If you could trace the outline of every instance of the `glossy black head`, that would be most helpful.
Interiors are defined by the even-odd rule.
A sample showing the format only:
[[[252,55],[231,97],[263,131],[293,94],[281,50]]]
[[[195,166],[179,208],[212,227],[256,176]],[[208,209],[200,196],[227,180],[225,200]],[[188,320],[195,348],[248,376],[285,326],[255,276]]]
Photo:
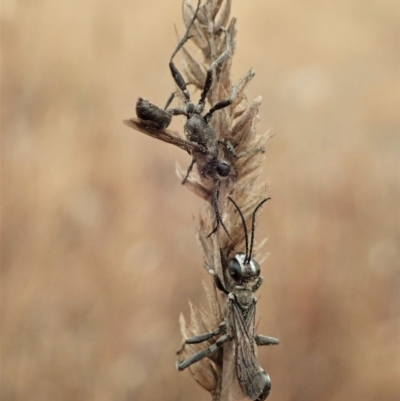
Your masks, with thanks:
[[[219,160],[216,166],[216,171],[219,177],[224,178],[228,177],[230,173],[231,169],[231,164],[223,160]]]
[[[255,225],[255,215],[258,210],[269,198],[262,200],[257,206],[253,212],[252,219],[252,225],[250,245],[249,245],[248,232],[246,222],[242,212],[238,206],[232,198],[228,196],[228,198],[235,206],[241,218],[245,236],[245,248],[246,253],[237,253],[234,258],[229,261],[228,267],[228,271],[231,277],[236,283],[245,284],[254,281],[259,277],[260,271],[259,264],[251,257],[253,248]]]
[[[246,255],[242,253],[237,253],[234,258],[229,261],[228,270],[231,277],[236,283],[245,284],[243,283],[251,282],[258,278],[260,272],[260,268],[258,263],[254,259],[250,259],[248,262]]]

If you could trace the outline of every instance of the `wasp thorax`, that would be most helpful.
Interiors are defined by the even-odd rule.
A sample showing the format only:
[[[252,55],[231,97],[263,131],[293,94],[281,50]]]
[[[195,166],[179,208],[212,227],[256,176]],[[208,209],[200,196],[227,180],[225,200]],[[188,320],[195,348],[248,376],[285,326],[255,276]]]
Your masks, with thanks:
[[[235,282],[241,283],[245,283],[250,282],[258,278],[260,273],[260,269],[259,265],[256,261],[252,259],[248,260],[245,254],[241,253],[237,253],[234,258],[229,261],[229,265],[228,267],[229,273],[232,278]]]
[[[195,105],[193,103],[189,102],[186,105],[186,111],[188,114],[192,114],[195,113]]]

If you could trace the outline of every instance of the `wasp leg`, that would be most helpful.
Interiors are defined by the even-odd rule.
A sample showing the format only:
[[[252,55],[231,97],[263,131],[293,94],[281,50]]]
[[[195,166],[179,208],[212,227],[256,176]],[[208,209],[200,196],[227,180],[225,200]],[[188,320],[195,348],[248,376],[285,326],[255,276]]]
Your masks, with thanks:
[[[266,153],[265,152],[265,148],[261,147],[256,148],[249,150],[243,151],[239,153],[238,154],[232,144],[228,141],[224,141],[218,140],[218,144],[224,146],[226,150],[230,153],[232,157],[238,159],[249,155]]]
[[[225,287],[222,282],[220,278],[217,274],[214,274],[214,280],[215,284],[218,289],[226,294],[229,294],[229,292]]]
[[[220,28],[225,32],[226,45],[226,49],[210,66],[207,71],[206,77],[204,85],[199,102],[200,110],[203,111],[205,103],[206,97],[212,86],[214,69],[219,65],[227,58],[231,55],[230,40],[230,36],[227,30]],[[221,101],[216,104],[212,109],[213,111],[210,110],[205,117],[205,121],[208,122],[212,115],[212,113],[218,109],[228,106],[228,104],[225,106],[222,105],[216,109],[213,108],[222,103],[226,101]],[[207,120],[208,114],[209,116]]]
[[[213,229],[210,234],[208,234],[207,238],[208,238],[218,230],[218,229],[220,223],[221,225],[228,236],[232,241],[232,239],[228,230],[223,222],[219,212],[218,202],[219,194],[219,181],[218,179],[214,179],[214,184],[212,196],[212,205],[214,209],[216,221],[215,225]]]
[[[261,335],[255,335],[254,337],[255,341],[258,346],[271,345],[278,345],[279,343],[279,339],[275,339],[277,338]]]
[[[189,176],[191,171],[192,171],[193,167],[196,162],[196,159],[194,158],[193,157],[190,165],[189,165],[186,175],[183,180],[182,183],[183,186],[187,180]]]
[[[184,45],[190,37],[189,32],[197,16],[200,5],[201,0],[199,0],[197,7],[195,11],[192,19],[186,30],[185,34],[178,44],[171,57],[169,64],[170,70],[173,78],[178,87],[182,92],[186,99],[186,100],[190,100],[190,95],[187,89],[185,81],[177,68],[173,62],[173,59],[177,53]]]
[[[232,340],[231,336],[227,334],[226,334],[222,336],[216,341],[216,342],[209,347],[194,354],[182,362],[178,363],[177,361],[176,366],[179,371],[180,371],[185,369],[194,363],[195,363],[215,352],[220,348],[222,347],[225,342]]]
[[[209,332],[192,337],[185,340],[180,348],[177,352],[177,354],[180,354],[183,350],[184,346],[187,344],[197,344],[205,341],[219,334],[226,329],[226,323],[222,322],[219,326],[218,328],[211,332]]]

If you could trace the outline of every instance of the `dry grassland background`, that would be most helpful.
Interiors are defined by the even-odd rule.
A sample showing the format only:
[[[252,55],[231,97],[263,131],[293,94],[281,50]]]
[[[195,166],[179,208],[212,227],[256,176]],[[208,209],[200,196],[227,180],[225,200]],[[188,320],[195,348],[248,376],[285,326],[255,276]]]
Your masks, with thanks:
[[[175,351],[181,343],[178,321],[180,311],[188,315],[188,299],[197,304],[206,302],[201,280],[211,280],[204,271],[195,233],[194,219],[202,209],[202,203],[180,184],[174,172],[176,161],[185,166],[191,159],[180,150],[124,127],[122,120],[133,116],[138,95],[162,105],[174,87],[167,63],[176,42],[174,23],[182,33],[181,2],[153,0],[69,0],[4,0],[1,5],[2,97],[1,111],[2,151],[2,356],[2,400],[40,401],[209,400],[208,394],[196,385],[187,372],[179,373],[174,369]],[[257,72],[247,96],[263,96],[258,130],[277,134],[269,141],[263,179],[269,179],[271,201],[266,204],[258,223],[257,238],[269,237],[265,250],[271,254],[261,267],[265,282],[258,293],[258,332],[280,338],[281,346],[259,349],[259,361],[272,378],[271,401],[394,401],[399,399],[399,294],[400,288],[399,177],[399,3],[394,0],[316,1],[234,0],[232,15],[238,18],[238,44],[234,62],[235,81],[251,67]],[[181,129],[182,121],[177,117],[173,128]]]

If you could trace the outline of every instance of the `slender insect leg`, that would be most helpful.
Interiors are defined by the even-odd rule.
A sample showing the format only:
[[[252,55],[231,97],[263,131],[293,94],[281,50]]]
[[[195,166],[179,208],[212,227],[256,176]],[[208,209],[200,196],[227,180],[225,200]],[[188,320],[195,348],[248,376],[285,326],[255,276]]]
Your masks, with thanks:
[[[192,355],[182,362],[181,363],[177,363],[177,369],[181,371],[193,364],[213,353],[223,346],[224,343],[231,340],[232,338],[230,335],[226,334],[222,336],[216,341],[216,342],[209,347]]]
[[[223,222],[219,212],[218,200],[219,196],[219,181],[218,179],[214,179],[214,185],[212,195],[212,204],[215,214],[216,222],[214,227],[210,234],[208,234],[207,238],[208,238],[218,230],[219,224],[221,224],[224,230],[230,239],[232,240],[232,239],[226,227]]]
[[[236,154],[236,158],[241,158],[245,156],[256,154],[260,154],[265,153],[265,149],[264,147],[260,147],[258,148],[254,148],[250,150],[239,152],[241,153]]]
[[[186,339],[185,342],[187,344],[195,344],[203,342],[219,334],[226,329],[226,323],[222,322],[217,329],[214,330],[214,331],[202,334]]]
[[[176,91],[172,93],[171,94],[167,100],[166,105],[165,104],[164,110],[168,110],[167,109],[173,100],[177,95],[177,91]],[[185,82],[186,86],[190,85],[194,85],[193,84],[192,82]]]
[[[255,335],[254,337],[255,341],[258,346],[271,345],[278,345],[279,343],[279,339],[275,339],[277,338],[261,335]]]
[[[192,337],[185,340],[179,349],[176,353],[179,355],[183,350],[186,344],[197,344],[205,341],[219,334],[226,329],[226,324],[227,323],[223,322],[218,326],[218,328],[211,332],[209,332]]]
[[[222,63],[225,59],[229,57],[231,53],[230,42],[230,36],[227,30],[223,29],[225,34],[226,44],[226,49],[210,66],[207,71],[206,77],[204,85],[199,102],[200,113],[204,108],[205,100],[207,95],[211,88],[213,80],[213,74],[215,67]]]
[[[238,159],[248,155],[265,153],[265,148],[262,147],[256,148],[249,150],[243,151],[239,153],[236,153],[236,151],[232,144],[228,141],[224,141],[218,140],[218,144],[224,146],[227,151],[231,154],[231,156]]]
[[[229,294],[229,292],[225,287],[222,282],[220,278],[217,274],[214,274],[214,280],[215,284],[218,289],[226,294]]]
[[[224,140],[218,140],[218,144],[224,146],[226,150],[230,153],[232,157],[237,157],[237,155],[236,151],[234,147],[231,143],[230,141]]]
[[[171,94],[167,100],[166,104],[164,108],[165,111],[171,103],[175,97],[176,96],[176,92],[175,92],[171,93]]]
[[[185,81],[182,76],[173,62],[173,59],[177,53],[184,45],[190,37],[189,32],[197,16],[200,5],[201,0],[199,0],[195,11],[192,19],[183,37],[178,44],[172,55],[170,59],[169,65],[171,73],[175,82],[187,100],[190,100],[190,95],[187,89]]]
[[[189,176],[191,171],[192,171],[193,167],[196,162],[196,159],[194,158],[193,157],[190,165],[189,165],[186,175],[183,180],[182,183],[183,186],[187,180]]]
[[[247,81],[250,77],[254,76],[254,74],[251,70],[250,72],[246,74],[243,78],[241,78],[237,85],[233,86],[231,94],[229,98],[218,102],[214,105],[204,117],[204,118],[207,124],[209,122],[214,112],[223,108],[227,107],[232,104],[236,97],[238,93],[239,88],[242,86],[243,82]],[[231,149],[227,149],[229,150],[233,149],[234,152],[234,150],[232,146],[231,145]]]
[[[168,114],[175,116],[178,115],[183,115],[189,118],[188,114],[185,109],[181,108],[172,108],[165,111],[169,113]]]
[[[205,262],[204,267],[207,269],[208,273],[212,275],[214,280],[215,286],[221,291],[226,294],[229,294],[229,291],[226,289],[219,276],[211,266],[210,266],[206,263]]]
[[[232,104],[237,95],[238,89],[237,91],[237,86],[234,86],[232,89],[231,95],[229,99],[227,99],[220,101],[214,105],[204,117],[204,121],[205,120],[207,124],[210,120],[214,112],[229,106]]]

